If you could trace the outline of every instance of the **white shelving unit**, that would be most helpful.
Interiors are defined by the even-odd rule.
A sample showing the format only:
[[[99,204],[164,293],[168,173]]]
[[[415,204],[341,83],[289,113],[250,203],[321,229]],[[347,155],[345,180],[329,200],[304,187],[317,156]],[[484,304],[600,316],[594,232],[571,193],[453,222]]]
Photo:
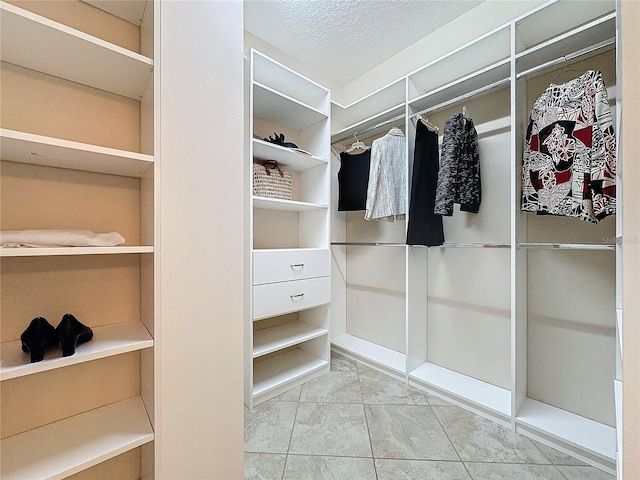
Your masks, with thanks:
[[[252,172],[252,164],[275,159],[281,167],[292,172],[293,199],[266,198],[250,194],[249,209],[247,213],[250,244],[247,252],[249,268],[248,297],[246,328],[245,403],[249,408],[328,370],[329,364],[329,305],[331,297],[329,239],[329,170],[330,94],[328,90],[259,52],[251,50],[248,71],[247,119],[250,142],[247,169]],[[271,136],[272,132],[285,132],[286,141],[295,143],[300,149],[284,147],[261,139]],[[253,191],[252,183],[246,187],[249,192]]]
[[[354,236],[354,219],[335,212],[332,227],[333,258],[332,349],[394,375],[405,378],[408,382],[607,471],[614,473],[616,460],[616,430],[607,401],[598,406],[574,395],[544,400],[539,389],[553,389],[555,375],[530,356],[544,337],[537,328],[554,315],[571,325],[566,331],[570,345],[565,351],[550,352],[560,372],[565,363],[579,364],[566,379],[565,386],[578,381],[583,389],[589,375],[584,362],[566,359],[580,342],[580,320],[561,306],[543,318],[532,303],[544,291],[535,262],[548,262],[556,258],[569,265],[577,259],[595,259],[599,265],[608,265],[609,252],[616,252],[621,266],[620,242],[603,241],[620,235],[592,227],[547,218],[548,225],[519,211],[522,141],[531,103],[540,94],[536,85],[565,65],[582,62],[580,68],[598,69],[598,61],[607,61],[616,45],[616,1],[574,3],[562,0],[551,0],[526,14],[433,61],[402,78],[346,107],[333,104],[332,144],[349,146],[356,131],[360,140],[376,135],[403,116],[408,145],[408,163],[411,174],[416,115],[440,119],[475,101],[471,110],[481,142],[481,162],[483,170],[483,206],[477,217],[467,217],[456,211],[452,219],[444,219],[447,248],[404,247],[406,341],[404,349],[390,344],[383,334],[379,343],[355,335],[346,312],[350,301],[349,278],[360,278],[355,269],[367,268],[363,252],[380,262],[381,257],[401,262],[401,249],[376,247],[401,246],[400,234],[358,223],[363,231]],[[614,347],[620,351],[619,338],[609,341],[609,331],[622,329],[622,312],[613,306],[600,323],[597,352],[607,366]],[[472,283],[477,269],[492,280],[495,298],[474,297],[474,290],[485,288]],[[370,327],[394,335],[398,326],[378,316]],[[603,392],[609,384],[614,398],[613,382],[604,383],[609,371],[603,366],[592,388]],[[446,297],[446,289],[459,284],[459,296]],[[476,332],[476,348],[469,345],[470,332]],[[332,168],[334,178],[339,168],[337,157]],[[472,357],[472,351],[487,353],[479,358]],[[490,202],[498,195],[502,206]],[[612,291],[606,292],[608,306]],[[542,332],[552,336],[553,328]]]
[[[142,446],[139,476],[153,476],[153,422],[154,290],[153,285],[154,255],[157,245],[153,235],[155,205],[154,192],[154,65],[153,38],[157,30],[153,0],[137,0],[132,2],[98,2],[105,17],[113,15],[140,28],[141,52],[133,51],[6,2],[0,2],[1,61],[39,76],[43,85],[64,82],[69,90],[80,89],[86,97],[123,96],[139,109],[140,151],[131,151],[10,128],[15,119],[9,118],[0,130],[0,156],[2,161],[28,168],[35,166],[45,182],[56,183],[50,179],[85,175],[82,179],[108,178],[107,188],[117,188],[119,181],[139,183],[139,211],[134,212],[134,218],[139,218],[139,243],[112,247],[16,248],[0,250],[0,257],[26,278],[35,278],[34,265],[51,275],[65,275],[61,257],[69,257],[68,265],[77,265],[77,260],[95,270],[108,269],[100,259],[107,257],[115,260],[139,256],[138,272],[140,289],[138,319],[113,319],[113,324],[92,326],[91,319],[80,318],[94,330],[93,340],[78,347],[74,356],[62,357],[59,349],[52,349],[41,362],[29,363],[29,356],[21,351],[19,333],[28,325],[23,318],[15,318],[3,308],[3,337],[0,379],[3,383],[3,415],[10,415],[19,405],[9,397],[28,398],[31,379],[49,375],[77,375],[80,369],[98,359],[108,369],[112,358],[137,358],[131,365],[138,365],[139,391],[135,396],[100,406],[80,407],[80,413],[6,436],[2,440],[2,478],[64,478]],[[28,303],[30,293],[13,284],[3,283],[3,290],[10,287],[13,303]],[[65,291],[63,284],[56,294],[67,300],[70,311],[79,306],[73,303],[74,292]],[[46,402],[56,409],[56,390],[52,389]],[[2,214],[7,214],[9,208],[20,210],[21,205],[4,203]],[[89,193],[86,198],[78,198],[78,205],[97,201]],[[96,282],[96,275],[86,277],[86,283]],[[27,228],[40,229],[41,225],[29,224]],[[123,299],[111,298],[114,305]],[[38,105],[26,105],[36,111]]]

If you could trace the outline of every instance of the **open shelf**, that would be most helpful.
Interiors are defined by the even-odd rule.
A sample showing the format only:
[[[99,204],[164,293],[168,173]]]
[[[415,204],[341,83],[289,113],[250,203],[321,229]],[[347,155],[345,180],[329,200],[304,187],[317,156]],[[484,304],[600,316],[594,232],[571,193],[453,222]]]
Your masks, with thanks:
[[[323,204],[278,199],[274,198],[262,197],[253,196],[253,203],[255,208],[274,210],[295,211],[303,211],[323,209],[327,209],[329,205]]]
[[[268,328],[254,332],[254,344],[253,359],[300,343],[328,334],[328,329],[318,327],[299,321],[294,321],[286,324]]]
[[[511,414],[511,393],[505,389],[474,378],[442,367],[431,363],[425,363],[409,374],[410,380],[434,390],[449,399],[478,407],[485,411],[492,412],[507,421]]]
[[[269,86],[275,91],[280,93],[321,112],[329,112],[329,91],[325,88],[310,80],[300,75],[282,64],[264,56],[258,52],[254,50],[253,53],[254,64],[253,77],[254,82]]]
[[[4,2],[0,2],[0,10],[1,52],[2,60],[19,66],[137,100],[142,97],[152,75],[153,63],[151,59],[136,53]]]
[[[45,256],[60,256],[83,255],[110,255],[154,253],[154,247],[150,246],[115,246],[113,247],[62,247],[48,248],[30,247],[8,248],[0,248],[0,257],[22,257]]]
[[[94,335],[92,340],[77,347],[75,354],[67,357],[62,357],[60,349],[56,348],[47,351],[42,362],[29,363],[30,358],[28,353],[24,353],[21,349],[21,340],[3,343],[1,350],[0,377],[2,381],[77,364],[111,356],[152,347],[154,342],[149,333],[141,322],[128,322],[92,328]]]
[[[405,80],[401,79],[381,88],[370,94],[346,106],[344,106],[332,101],[332,122],[342,128],[358,123],[361,119],[373,117],[382,111],[386,111],[399,105],[404,105],[405,97]]]
[[[516,431],[526,431],[561,441],[571,447],[575,447],[582,451],[587,451],[599,459],[611,462],[615,461],[616,439],[616,429],[589,419],[526,397],[516,417]]]
[[[299,171],[304,170],[328,163],[328,160],[319,158],[312,155],[307,155],[303,153],[265,141],[257,139],[253,139],[253,158],[259,160],[276,160],[280,166],[295,171]]]
[[[154,156],[139,153],[120,150],[34,134],[4,129],[0,129],[0,155],[2,160],[30,164],[133,177],[143,177],[153,166]]]
[[[366,363],[375,365],[385,370],[404,375],[406,359],[405,354],[393,350],[366,340],[364,340],[349,334],[341,334],[331,339],[332,348],[351,357],[362,360]]]
[[[390,107],[390,108],[358,122],[347,127],[333,134],[331,140],[332,144],[339,143],[347,140],[354,141],[354,134],[366,132],[367,136],[370,137],[379,133],[390,130],[394,126],[393,122],[389,123],[392,119],[397,119],[397,126],[404,124],[405,104],[403,103]],[[362,141],[362,136],[358,139]]]
[[[584,45],[593,46],[610,44],[610,48],[614,48],[616,32],[615,21],[616,14],[614,12],[538,45],[522,52],[516,56],[516,68],[519,73],[572,54],[586,47]]]
[[[69,476],[149,442],[153,440],[154,436],[144,405],[140,397],[134,397],[28,431],[2,440],[2,478],[6,480],[23,479],[59,479]]]
[[[266,360],[254,363],[254,386],[253,391],[254,397],[258,397],[267,393],[282,385],[288,384],[294,381],[316,372],[328,366],[329,362],[316,357],[300,349],[297,349],[272,357]]]
[[[298,131],[303,130],[319,122],[328,118],[328,115],[266,86],[256,82],[253,83],[254,108],[254,116],[259,117],[277,124],[283,125]]]

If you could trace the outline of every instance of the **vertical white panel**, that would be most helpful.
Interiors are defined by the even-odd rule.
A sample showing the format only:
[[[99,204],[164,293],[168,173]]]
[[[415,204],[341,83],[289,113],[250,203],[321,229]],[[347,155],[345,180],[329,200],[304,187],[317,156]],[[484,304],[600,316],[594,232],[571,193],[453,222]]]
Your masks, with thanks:
[[[161,21],[160,65],[160,129],[156,131],[161,175],[160,196],[160,247],[157,256],[159,287],[157,294],[158,311],[162,334],[156,344],[159,349],[156,391],[161,400],[157,407],[161,413],[156,423],[158,455],[157,478],[187,479],[196,478],[242,478],[243,474],[243,224],[243,75],[242,71],[243,7],[241,2],[186,2],[156,2]]]

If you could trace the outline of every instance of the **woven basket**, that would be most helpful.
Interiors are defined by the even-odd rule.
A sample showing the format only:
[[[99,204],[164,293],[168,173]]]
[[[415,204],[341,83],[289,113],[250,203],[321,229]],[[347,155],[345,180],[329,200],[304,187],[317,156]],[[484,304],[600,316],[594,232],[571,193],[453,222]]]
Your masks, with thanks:
[[[267,197],[288,200],[292,200],[292,176],[290,171],[280,168],[276,161],[267,161],[262,164],[253,163],[253,196]]]

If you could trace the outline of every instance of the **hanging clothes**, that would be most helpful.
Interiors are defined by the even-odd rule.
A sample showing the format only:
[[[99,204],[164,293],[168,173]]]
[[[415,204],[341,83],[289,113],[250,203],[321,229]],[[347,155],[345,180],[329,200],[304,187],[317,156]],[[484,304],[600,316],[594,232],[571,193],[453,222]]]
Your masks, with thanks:
[[[366,209],[366,202],[370,168],[371,150],[367,149],[359,153],[352,154],[345,152],[340,152],[340,168],[338,174],[338,211],[357,211]]]
[[[590,70],[579,77],[564,84],[551,84],[533,105],[525,140],[522,174],[522,210],[548,214],[575,217],[587,222],[596,223],[609,215],[616,214],[616,143],[606,89],[601,72]]]
[[[381,220],[391,222],[404,219],[406,215],[407,188],[406,183],[406,142],[404,134],[399,128],[394,127],[384,136],[372,142],[369,181],[367,193],[365,220]]]
[[[414,154],[412,180],[409,209],[409,217],[407,229],[407,244],[412,245],[438,246],[444,244],[444,238],[442,216],[434,213],[435,200],[439,165],[438,134],[427,127],[423,122],[419,120],[416,127],[416,134]]]
[[[460,203],[460,210],[473,213],[478,213],[481,201],[481,189],[480,166],[477,133],[472,120],[462,113],[458,113],[449,118],[444,125],[440,167],[438,175],[434,213],[447,216],[453,215],[453,203]]]

